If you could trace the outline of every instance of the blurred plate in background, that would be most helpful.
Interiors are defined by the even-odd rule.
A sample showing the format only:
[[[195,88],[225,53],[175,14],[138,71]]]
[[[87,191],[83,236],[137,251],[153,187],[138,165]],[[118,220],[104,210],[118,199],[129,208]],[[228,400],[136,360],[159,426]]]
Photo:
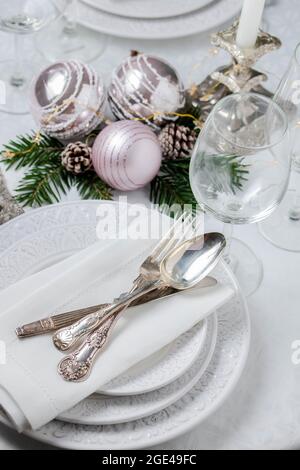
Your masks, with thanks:
[[[210,30],[215,29],[239,14],[242,4],[242,0],[217,0],[205,7],[188,14],[171,18],[157,19],[136,19],[113,15],[90,6],[85,3],[80,2],[78,8],[78,18],[81,25],[96,31],[114,36],[125,38],[146,39],[167,39],[184,37]]]
[[[197,10],[213,2],[215,0],[137,0],[81,0],[85,3],[98,9],[111,14],[133,18],[156,19],[178,16]]]

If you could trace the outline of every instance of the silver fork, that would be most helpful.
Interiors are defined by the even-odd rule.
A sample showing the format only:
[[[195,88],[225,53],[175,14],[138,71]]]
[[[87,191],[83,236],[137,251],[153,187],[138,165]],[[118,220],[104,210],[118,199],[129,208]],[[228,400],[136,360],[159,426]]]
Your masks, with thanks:
[[[184,215],[176,221],[168,232],[156,246],[140,267],[140,273],[138,277],[134,282],[130,293],[134,292],[138,289],[142,288],[144,284],[152,281],[159,277],[160,273],[160,262],[167,254],[178,246],[184,240],[188,237],[192,239],[192,234],[196,232],[198,228],[198,223],[194,228],[194,218],[190,215]],[[101,326],[102,323],[108,321],[108,313],[114,308],[114,313],[111,318],[117,318],[118,315],[126,309],[123,308],[116,312],[115,308],[119,302],[122,302],[123,294],[112,304],[109,304],[105,307],[89,315],[70,326],[57,331],[53,336],[53,341],[56,347],[61,351],[66,351],[74,347],[79,341],[83,337]],[[181,234],[178,229],[182,230]]]
[[[85,380],[90,373],[95,358],[106,343],[114,327],[121,316],[125,312],[132,300],[142,292],[148,289],[153,289],[153,283],[157,282],[160,278],[160,264],[167,254],[181,244],[185,239],[192,238],[191,230],[194,235],[196,230],[193,227],[193,220],[191,217],[188,222],[184,224],[184,232],[181,236],[177,236],[176,227],[172,229],[169,237],[163,239],[148,258],[144,262],[140,270],[140,274],[132,290],[133,294],[129,295],[130,301],[125,304],[123,295],[113,304],[106,310],[104,318],[99,322],[99,326],[89,334],[79,349],[72,353],[60,362],[58,369],[59,374],[66,380],[76,382]]]

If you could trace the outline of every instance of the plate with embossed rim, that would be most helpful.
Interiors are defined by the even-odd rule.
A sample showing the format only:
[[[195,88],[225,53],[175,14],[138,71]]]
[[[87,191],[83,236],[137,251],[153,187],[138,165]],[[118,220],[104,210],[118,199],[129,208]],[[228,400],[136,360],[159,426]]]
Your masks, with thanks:
[[[82,250],[96,241],[96,210],[102,202],[83,201],[79,203],[68,203],[45,208],[23,215],[19,218],[12,221],[3,228],[6,237],[12,241],[11,246],[4,251],[0,257],[0,290],[23,279],[73,254],[77,251]],[[172,343],[154,355],[115,379],[98,392],[106,395],[121,396],[144,394],[166,386],[180,377],[190,368],[201,352],[204,347],[207,334],[207,321],[203,321],[198,327],[183,334]],[[1,229],[0,240],[5,240]],[[22,227],[22,231],[17,228]]]
[[[84,400],[67,412],[62,414],[58,419],[62,421],[87,425],[109,425],[123,423],[140,419],[149,416],[162,410],[169,406],[182,397],[191,389],[204,373],[211,360],[215,348],[217,337],[217,319],[216,315],[212,315],[207,321],[207,332],[204,345],[197,359],[187,372],[175,381],[168,385],[152,392],[136,396],[120,397],[113,397],[94,395]],[[201,328],[200,324],[194,328]]]
[[[236,386],[246,365],[249,350],[251,330],[249,313],[246,302],[230,269],[223,262],[217,267],[217,274],[222,277],[222,281],[236,288],[236,295],[217,312],[218,322],[218,333],[216,347],[211,361],[207,369],[195,386],[179,400],[162,411],[142,419],[126,423],[107,426],[90,426],[67,423],[58,420],[54,420],[37,431],[29,431],[25,434],[34,439],[61,448],[81,450],[111,450],[142,449],[157,445],[177,437],[189,431],[206,419],[220,407],[230,395]],[[0,415],[0,421],[8,425],[7,419]]]
[[[93,30],[115,36],[124,38],[147,39],[155,40],[185,37],[213,29],[226,22],[239,14],[242,4],[242,0],[216,0],[205,7],[184,15],[178,16],[172,18],[154,19],[141,19],[129,18],[113,15],[90,6],[83,3],[78,3],[78,22],[82,25]],[[59,6],[61,0],[56,0]]]
[[[177,16],[192,12],[209,4],[215,0],[172,0],[172,5],[170,5],[170,0],[128,0],[124,1],[114,0],[83,0],[81,1],[105,12],[125,17],[151,19],[157,18],[157,19]]]
[[[94,220],[90,217],[90,224],[71,224],[59,225],[32,233],[22,238],[0,255],[0,289],[3,289],[62,260],[87,247],[97,241],[96,234],[96,213],[95,205],[92,209],[94,216]],[[207,334],[207,322],[203,321],[199,328],[195,328],[178,337],[175,341],[152,356],[116,378],[97,392],[101,394],[119,396],[137,395],[150,392],[169,384],[185,373],[197,358],[203,348]]]
[[[235,288],[236,294],[232,300],[218,311],[218,339],[211,363],[204,374],[191,391],[175,403],[164,410],[145,418],[124,424],[105,426],[87,426],[65,423],[55,420],[43,427],[39,431],[27,433],[33,438],[60,447],[74,449],[122,449],[143,448],[164,442],[188,431],[206,418],[218,408],[231,393],[238,381],[245,366],[248,353],[250,338],[250,320],[246,304],[235,279],[229,268],[221,262],[216,273],[220,281]],[[21,239],[26,235],[31,235],[46,228],[52,228],[65,224],[83,227],[82,236],[86,236],[85,225],[91,225],[91,220],[95,219],[95,208],[100,202],[79,202],[62,204],[41,209],[28,213],[6,224],[0,229],[0,246],[6,249],[13,243]],[[64,256],[75,250],[80,248],[82,242],[76,237],[64,245]],[[43,250],[51,250],[46,238]],[[40,268],[46,267],[48,262],[45,255],[44,264]],[[11,266],[13,272],[15,259],[11,258]],[[90,243],[94,242],[94,232],[90,236]],[[3,423],[8,424],[6,419],[2,418]]]
[[[204,348],[204,344],[207,336],[207,321],[203,321],[198,327],[191,330],[182,335],[170,345],[135,366],[129,370],[120,377],[117,377],[100,389],[98,393],[113,396],[122,396],[137,395],[150,392],[156,390],[169,384],[181,376],[188,370]]]

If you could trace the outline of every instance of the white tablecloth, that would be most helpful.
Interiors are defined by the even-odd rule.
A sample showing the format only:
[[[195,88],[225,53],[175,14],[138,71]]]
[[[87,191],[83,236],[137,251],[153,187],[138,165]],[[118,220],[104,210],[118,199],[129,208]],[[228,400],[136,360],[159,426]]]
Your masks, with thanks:
[[[264,281],[260,289],[249,301],[253,327],[253,334],[249,360],[245,371],[236,390],[219,411],[190,433],[155,449],[281,449],[300,448],[300,366],[295,366],[292,361],[292,343],[300,338],[300,255],[279,250],[268,243],[260,236],[255,226],[247,226],[236,229],[236,235],[252,246],[263,262],[265,271]],[[106,53],[95,65],[108,81],[110,72],[131,49],[136,49],[157,54],[166,58],[180,70],[185,80],[201,78],[200,70],[192,73],[194,64],[200,63],[209,50],[208,34],[179,40],[154,42],[112,39]],[[280,0],[266,10],[266,19],[269,30],[281,38],[284,44],[281,50],[268,56],[263,62],[263,67],[277,74],[282,74],[296,45],[300,40],[299,26],[300,22],[299,0]],[[34,123],[29,116],[19,117],[0,114],[0,144],[4,143],[10,138],[34,128]],[[5,428],[0,425],[0,449],[46,449],[45,445],[36,443]],[[7,53],[9,38],[1,35],[0,55],[3,59]],[[8,175],[9,187],[13,189],[20,176],[11,171]],[[135,200],[145,200],[145,192],[130,195]],[[216,221],[208,220],[208,225],[212,228],[220,228]],[[74,199],[78,197],[73,191],[67,199]],[[203,63],[203,69],[208,64]]]

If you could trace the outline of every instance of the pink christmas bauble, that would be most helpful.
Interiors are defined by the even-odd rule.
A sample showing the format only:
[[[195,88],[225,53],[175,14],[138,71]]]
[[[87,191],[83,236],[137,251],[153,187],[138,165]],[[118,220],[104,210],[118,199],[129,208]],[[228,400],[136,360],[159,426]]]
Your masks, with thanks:
[[[142,123],[135,121],[125,120],[110,124],[99,134],[93,146],[92,157],[94,168],[101,179],[114,188],[123,191],[131,191],[142,187],[149,183],[157,174],[161,165],[162,156],[160,144],[155,134],[149,127]]]

